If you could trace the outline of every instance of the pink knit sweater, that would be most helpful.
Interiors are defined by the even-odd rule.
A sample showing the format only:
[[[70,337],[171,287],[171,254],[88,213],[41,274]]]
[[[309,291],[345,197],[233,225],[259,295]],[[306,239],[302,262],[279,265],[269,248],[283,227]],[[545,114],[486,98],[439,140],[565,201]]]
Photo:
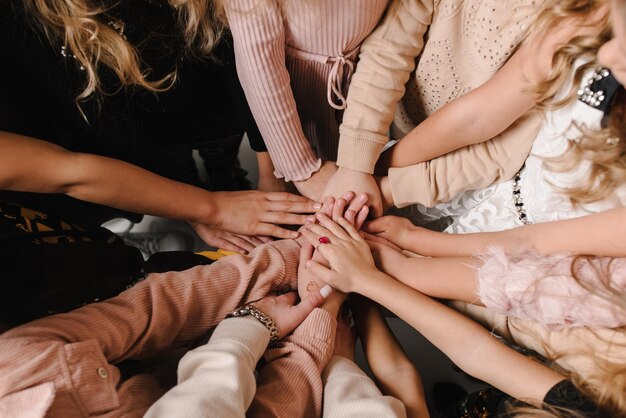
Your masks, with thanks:
[[[234,40],[237,71],[253,114],[266,143],[275,168],[275,175],[288,181],[305,180],[318,170],[322,160],[336,160],[339,137],[339,129],[350,79],[361,42],[374,29],[384,12],[388,0],[317,0],[313,1],[293,0],[227,0],[224,5]]]
[[[226,257],[208,266],[200,266],[184,271],[150,275],[147,279],[115,297],[102,302],[90,304],[70,312],[46,317],[20,326],[0,334],[0,416],[41,417],[140,417],[165,392],[154,373],[140,373],[124,380],[116,365],[126,359],[141,359],[169,352],[198,340],[238,306],[265,296],[272,290],[296,287],[299,246],[294,240],[281,240],[258,247],[247,256],[239,255]],[[333,317],[313,315],[323,321],[312,323],[308,329],[316,329],[315,335],[328,342],[322,364],[311,361],[301,365],[298,372],[300,390],[288,405],[271,405],[275,395],[270,388],[263,389],[265,408],[271,406],[278,411],[287,411],[283,416],[294,416],[288,411],[311,404],[321,405],[322,392],[319,369],[329,361],[333,338],[318,331],[324,329],[334,330]],[[291,351],[297,357],[298,347],[272,350],[275,356]],[[285,373],[283,365],[277,371]]]

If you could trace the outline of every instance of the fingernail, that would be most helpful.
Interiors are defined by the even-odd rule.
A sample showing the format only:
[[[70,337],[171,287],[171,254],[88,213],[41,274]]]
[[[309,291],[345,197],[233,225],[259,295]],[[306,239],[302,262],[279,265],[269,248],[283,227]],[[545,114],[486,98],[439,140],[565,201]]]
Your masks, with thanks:
[[[320,294],[325,298],[327,298],[332,292],[332,287],[328,285],[324,285],[320,290]]]
[[[316,220],[317,219],[313,216],[307,216],[306,219],[307,222],[315,222]]]
[[[368,195],[366,194],[360,196],[360,201],[364,202],[367,201],[368,197]]]
[[[322,204],[320,203],[315,203],[313,207],[316,210],[320,210],[322,208]]]
[[[292,231],[290,234],[290,236],[294,238],[298,238],[299,237],[299,233],[295,231]]]

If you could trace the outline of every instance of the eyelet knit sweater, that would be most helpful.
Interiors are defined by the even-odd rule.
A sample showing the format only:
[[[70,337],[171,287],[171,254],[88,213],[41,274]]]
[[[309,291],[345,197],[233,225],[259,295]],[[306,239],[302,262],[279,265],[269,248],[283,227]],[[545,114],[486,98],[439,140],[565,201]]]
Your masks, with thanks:
[[[533,10],[534,0],[454,0],[414,1],[396,0],[390,6],[383,23],[362,43],[358,67],[352,79],[346,110],[341,127],[337,164],[355,170],[372,173],[380,152],[388,140],[390,130],[393,139],[400,139],[414,127],[445,104],[483,84],[504,64],[522,38]],[[541,123],[539,115],[532,113],[523,117],[493,140],[460,149],[433,160],[408,167],[390,169],[389,176],[395,205],[400,207],[413,203],[420,203],[428,206],[447,201],[463,191],[483,188],[497,181],[509,179],[519,169],[527,155]]]

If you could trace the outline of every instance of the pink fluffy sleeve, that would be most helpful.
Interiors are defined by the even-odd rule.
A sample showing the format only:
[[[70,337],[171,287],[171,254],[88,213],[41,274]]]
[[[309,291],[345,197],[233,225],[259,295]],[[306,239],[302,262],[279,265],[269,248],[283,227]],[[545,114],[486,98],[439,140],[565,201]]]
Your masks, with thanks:
[[[565,326],[586,326],[596,328],[616,328],[626,325],[626,312],[616,302],[626,289],[626,258],[586,257],[579,257],[569,254],[559,254],[544,256],[529,251],[513,255],[506,255],[501,248],[493,248],[484,260],[484,264],[478,269],[478,295],[485,306],[508,316],[536,320],[553,329]]]

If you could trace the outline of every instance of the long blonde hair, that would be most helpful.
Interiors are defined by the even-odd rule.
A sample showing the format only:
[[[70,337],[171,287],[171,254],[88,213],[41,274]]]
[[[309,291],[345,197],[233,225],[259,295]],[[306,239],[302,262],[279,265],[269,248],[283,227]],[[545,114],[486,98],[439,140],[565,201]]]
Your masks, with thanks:
[[[622,94],[614,104],[606,124],[599,130],[594,130],[581,126],[575,126],[579,131],[579,138],[575,141],[569,141],[569,148],[562,156],[545,160],[550,171],[563,172],[571,170],[585,160],[591,163],[588,177],[585,182],[574,187],[559,190],[569,196],[574,206],[597,201],[608,197],[618,186],[626,181],[626,139],[625,102]],[[599,48],[611,39],[612,31],[608,13],[593,24],[600,24],[600,35],[577,36],[557,50],[553,56],[551,71],[547,78],[538,83],[534,89],[538,101],[537,108],[544,110],[556,109],[564,106],[576,99],[578,89],[585,73],[592,68],[599,68],[596,56]],[[587,21],[590,15],[606,5],[606,0],[545,0],[528,37],[543,33],[567,19],[576,19],[581,23]],[[571,88],[562,98],[555,100],[557,94],[563,85],[567,85],[575,60],[585,56],[589,60],[575,70]]]
[[[102,90],[98,69],[101,64],[112,70],[123,86],[137,85],[151,91],[160,91],[169,88],[175,80],[176,75],[175,71],[158,80],[148,80],[150,70],[141,66],[141,60],[137,49],[125,39],[113,28],[98,19],[98,15],[107,10],[94,0],[24,0],[26,8],[53,44],[62,43],[71,53],[85,73],[86,77],[83,90],[76,99],[78,104]],[[178,10],[178,17],[187,49],[196,51],[200,54],[208,55],[219,40],[225,26],[225,21],[220,3],[216,0],[169,0],[170,5]]]
[[[581,393],[594,402],[599,408],[610,416],[626,416],[626,364],[622,361],[626,357],[619,353],[626,353],[626,327],[597,330],[591,327],[580,328],[564,336],[572,344],[563,344],[558,348],[551,348],[551,342],[559,340],[550,334],[536,333],[525,327],[524,322],[518,323],[514,321],[507,324],[520,334],[526,334],[536,339],[539,350],[557,372],[571,380]],[[540,304],[535,298],[541,296],[541,281],[553,277],[564,277],[567,273],[575,284],[589,293],[607,302],[615,318],[626,318],[626,297],[624,290],[626,275],[626,258],[599,257],[586,255],[556,254],[548,256],[531,252],[521,254],[512,260],[541,259],[543,276],[527,289],[521,300],[530,305]],[[529,400],[522,399],[528,406],[521,406],[517,403],[507,404],[507,409],[511,416],[545,418],[568,417],[587,417],[567,407],[556,407]],[[569,271],[563,269],[563,262],[569,263]],[[569,299],[570,295],[563,295],[563,299]],[[567,370],[559,365],[567,366],[571,370]]]

